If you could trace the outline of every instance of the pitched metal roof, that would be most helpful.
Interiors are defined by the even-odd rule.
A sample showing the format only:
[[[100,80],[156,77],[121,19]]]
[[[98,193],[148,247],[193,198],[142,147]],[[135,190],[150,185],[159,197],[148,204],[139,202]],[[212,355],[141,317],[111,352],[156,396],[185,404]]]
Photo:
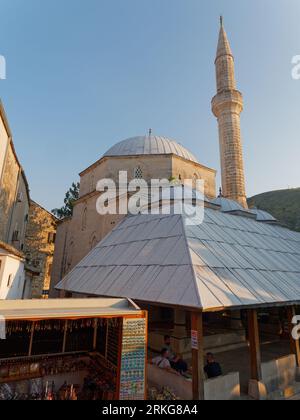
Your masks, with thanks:
[[[116,297],[127,297],[152,303],[197,308],[207,311],[228,308],[250,307],[293,303],[300,302],[300,234],[279,226],[260,223],[252,219],[237,216],[206,208],[204,222],[198,225],[188,226],[186,217],[179,215],[140,215],[127,217],[60,282],[57,288],[82,294]]]
[[[183,158],[194,162],[199,163],[196,157],[189,151],[184,147],[175,141],[165,137],[150,135],[152,136],[141,136],[130,138],[120,142],[115,145],[105,153],[104,157],[123,156],[150,155],[154,155],[173,154]]]
[[[277,219],[274,217],[269,213],[263,210],[258,209],[254,208],[256,209],[251,209],[251,212],[256,215],[256,217],[257,221],[266,222],[277,222]]]

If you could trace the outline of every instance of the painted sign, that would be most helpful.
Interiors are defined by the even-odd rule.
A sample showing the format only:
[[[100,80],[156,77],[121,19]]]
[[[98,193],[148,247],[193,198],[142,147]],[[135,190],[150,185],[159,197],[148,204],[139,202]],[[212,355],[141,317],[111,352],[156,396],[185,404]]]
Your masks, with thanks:
[[[199,349],[198,338],[198,332],[194,330],[192,330],[191,333],[191,345],[193,350],[197,350]]]

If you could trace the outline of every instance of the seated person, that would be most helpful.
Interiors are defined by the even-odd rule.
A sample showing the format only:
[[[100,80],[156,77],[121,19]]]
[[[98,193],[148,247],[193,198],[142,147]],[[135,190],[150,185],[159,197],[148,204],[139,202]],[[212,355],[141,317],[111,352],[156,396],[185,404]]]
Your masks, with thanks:
[[[168,349],[164,348],[165,349],[162,349],[160,356],[155,357],[157,358],[152,359],[152,364],[162,369],[178,374],[178,372],[174,371],[173,370],[170,363],[169,358],[169,354]]]
[[[220,376],[222,376],[222,370],[220,364],[215,361],[214,356],[212,353],[207,353],[207,364],[204,369],[205,372],[208,378],[209,379],[216,378]]]
[[[168,351],[170,364],[172,368],[181,374],[183,374],[187,372],[188,368],[187,363],[179,356],[174,353],[171,346],[171,337],[167,334],[164,338],[164,345],[165,347]]]

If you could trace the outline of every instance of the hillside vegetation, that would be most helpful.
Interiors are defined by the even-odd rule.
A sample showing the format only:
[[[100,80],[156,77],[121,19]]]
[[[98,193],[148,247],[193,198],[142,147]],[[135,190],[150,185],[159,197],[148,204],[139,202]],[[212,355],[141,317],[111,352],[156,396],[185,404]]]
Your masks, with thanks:
[[[275,217],[282,223],[286,225],[291,229],[300,231],[300,188],[293,189],[274,191],[265,193],[252,197],[248,201],[250,207],[256,207],[271,213]]]

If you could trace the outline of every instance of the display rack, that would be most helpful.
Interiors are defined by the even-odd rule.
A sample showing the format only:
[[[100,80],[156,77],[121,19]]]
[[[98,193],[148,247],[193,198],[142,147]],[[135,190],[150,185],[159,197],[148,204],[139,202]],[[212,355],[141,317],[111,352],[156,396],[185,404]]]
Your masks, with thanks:
[[[120,387],[120,400],[144,400],[145,396],[146,368],[146,363],[145,365],[147,347],[146,336],[147,322],[145,318],[141,318],[139,319],[125,319],[123,322],[123,332],[122,353],[121,364]]]

